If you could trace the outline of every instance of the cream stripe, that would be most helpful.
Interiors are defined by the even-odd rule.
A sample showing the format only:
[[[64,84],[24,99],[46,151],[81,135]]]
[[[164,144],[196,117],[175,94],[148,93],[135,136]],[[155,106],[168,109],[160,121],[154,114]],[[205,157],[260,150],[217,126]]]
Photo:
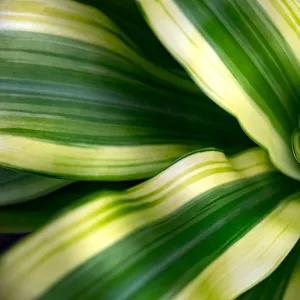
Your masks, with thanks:
[[[94,211],[111,200],[109,196],[96,200],[80,209],[74,211],[59,219],[47,227],[41,232],[33,236],[18,247],[13,250],[6,256],[2,258],[1,265],[1,273],[6,275],[0,279],[0,291],[5,290],[10,291],[10,299],[17,299],[22,295],[22,300],[31,299],[41,293],[50,285],[77,266],[90,258],[130,232],[144,225],[161,218],[169,214],[189,201],[196,196],[221,184],[239,179],[240,175],[234,171],[223,173],[217,173],[211,176],[206,177],[193,184],[189,185],[174,195],[170,195],[161,203],[151,208],[138,213],[128,215],[96,230],[75,243],[55,254],[37,266],[29,273],[25,270],[57,246],[65,241],[73,235],[85,229],[88,225],[95,224],[101,220],[107,213],[104,211],[93,218],[87,221],[81,225],[80,218],[84,218],[86,213]],[[200,168],[178,179],[176,183],[167,188],[175,187],[178,183],[188,179],[197,174],[206,170],[227,165],[226,163],[216,163],[212,165]],[[55,228],[68,226],[71,222],[77,224],[75,229],[64,234],[58,233]],[[201,155],[210,159],[209,155],[213,153],[197,153],[182,160],[189,160],[194,157],[194,164],[198,165]],[[142,201],[154,201],[165,194],[165,190],[154,196],[147,197]],[[13,288],[21,276],[24,283],[16,292]],[[28,286],[38,282],[38,287],[33,292]],[[44,241],[43,247],[35,248],[43,239]],[[159,181],[166,174],[160,174],[155,181]],[[125,198],[133,197],[129,191]],[[27,259],[16,261],[25,255]],[[246,153],[241,154],[246,160]],[[251,151],[247,155],[254,155]],[[59,262],[64,260],[64,265]],[[25,277],[22,272],[27,272]],[[51,243],[49,248],[48,239]],[[27,251],[33,255],[26,254]],[[21,294],[17,294],[19,290]]]
[[[297,32],[292,28],[290,26],[280,13],[278,9],[285,11],[288,15],[288,11],[285,10],[284,5],[282,1],[272,0],[258,0],[259,3],[263,8],[266,13],[280,32],[282,36],[287,42],[292,49],[299,62],[300,62],[300,40],[299,36],[300,32],[299,28],[296,23],[294,25],[298,27],[298,31]],[[288,21],[293,22],[292,17]],[[297,9],[293,12],[296,13]],[[298,17],[300,18],[300,14]],[[292,1],[288,0],[286,1]]]
[[[39,1],[23,0],[2,0],[0,4],[0,11],[10,13],[14,12],[20,15],[29,15],[33,13],[45,15],[55,17],[58,15],[58,10],[64,14],[64,18],[71,20],[75,20],[82,25],[91,24],[91,22],[109,29],[114,32],[123,37],[133,48],[138,49],[118,27],[105,15],[100,11],[94,8],[89,6],[83,5],[74,1],[58,0],[43,0]]]
[[[112,30],[118,32],[120,31],[108,17],[100,11],[92,7],[85,5],[79,3],[74,1],[58,0],[1,0],[0,7],[0,11],[30,14],[32,13],[39,14],[45,14],[49,16],[55,16],[58,10],[73,16],[77,16],[77,22],[84,22],[84,20],[91,20],[96,23]]]
[[[48,237],[44,233],[41,239],[44,242],[40,245],[32,243],[31,248],[27,251],[34,251],[33,262],[30,257],[25,255],[24,250],[19,254],[23,257],[26,256],[26,260],[26,264],[30,265],[35,263],[34,260],[37,261],[55,249],[60,247],[60,245],[76,237],[77,234],[83,233],[86,231],[90,231],[91,226],[96,226],[107,217],[113,213],[120,211],[120,206],[110,208],[104,207],[108,204],[119,200],[118,197],[111,196],[110,200],[108,196],[103,202],[101,196],[94,200],[95,201],[99,200],[98,213],[92,217],[90,216],[86,219],[87,215],[82,215],[83,218],[79,219],[74,217],[74,213],[68,216],[69,223],[64,217],[61,218],[61,222],[59,227],[59,221],[52,224],[53,231],[49,230],[47,231]],[[166,193],[173,190],[180,182],[184,182],[188,186],[182,189],[179,193],[185,193],[183,204],[188,202],[191,198],[189,198],[191,188],[188,184],[188,180],[193,178],[195,175],[200,174],[206,170],[202,169],[185,176],[159,193],[149,197],[145,197],[142,202],[122,205],[125,207],[133,207],[143,203],[151,203],[164,197],[165,195],[167,201],[175,201],[173,200],[174,195],[169,195]],[[224,173],[229,174],[229,178],[233,178],[238,179],[238,176],[233,173]],[[120,196],[120,199],[132,199],[129,195]],[[209,168],[205,168],[213,171],[217,166],[210,166]],[[102,226],[98,225],[98,227],[109,227],[111,224],[106,224]],[[193,195],[198,195],[198,191],[192,191]],[[58,233],[56,229],[60,227],[60,231]],[[154,207],[147,210],[150,211],[152,209],[156,210]],[[81,214],[80,208],[77,212]],[[172,211],[171,204],[169,210]],[[138,211],[136,215],[140,214]],[[71,229],[67,227],[72,226]],[[182,205],[176,206],[177,208]]]
[[[87,25],[58,18],[39,16],[21,16],[18,14],[13,13],[8,16],[0,15],[0,30],[5,30],[24,31],[55,35],[56,36],[64,37],[73,39],[96,45],[104,48],[137,61],[141,59],[136,53],[129,48],[118,38],[111,33],[106,31],[103,29],[96,29]]]
[[[296,243],[299,237],[300,231],[300,221],[299,217],[300,209],[300,194],[288,198],[284,201],[269,215],[264,219],[242,238],[238,241],[212,263],[181,292],[176,299],[199,299],[204,300],[208,299],[221,300],[234,299],[242,293],[267,277],[283,260]]]
[[[130,197],[136,198],[137,197],[143,197],[152,192],[162,187],[172,180],[177,176],[179,176],[187,172],[194,167],[202,164],[207,162],[211,162],[212,164],[221,163],[225,163],[228,167],[228,161],[224,153],[217,151],[205,151],[197,153],[188,156],[180,160],[152,179],[147,181],[143,184],[132,188],[128,190]]]
[[[233,173],[226,173],[224,174],[218,174],[204,179],[175,194],[175,195],[166,199],[160,204],[139,213],[128,215],[109,224],[109,225],[92,232],[77,242],[55,254],[35,267],[31,272],[20,273],[22,270],[27,269],[36,257],[38,258],[42,253],[34,252],[32,258],[29,256],[22,260],[19,265],[5,268],[5,256],[1,262],[0,294],[3,290],[10,300],[21,300],[33,299],[39,295],[52,284],[61,278],[75,268],[86,261],[94,255],[108,247],[118,240],[134,230],[161,218],[171,213],[186,203],[197,195],[218,185],[238,179],[237,175]],[[17,283],[18,289],[15,288]]]
[[[119,28],[104,14],[100,11],[96,9],[73,1],[57,0],[28,1],[26,0],[3,0],[0,4],[0,10],[2,14],[6,14],[12,16],[17,16],[21,17],[24,16],[31,17],[29,16],[41,17],[50,20],[49,17],[55,20],[60,23],[64,19],[69,21],[74,25],[78,23],[80,31],[85,25],[93,31],[102,29],[94,25],[96,24],[102,26],[116,33],[126,39],[129,44],[136,49],[138,49]],[[58,11],[65,14],[59,18],[55,17],[58,15]]]
[[[126,198],[127,199],[133,199],[139,197],[145,197],[143,200],[148,198],[150,193],[156,196],[156,191],[163,185],[168,186],[169,182],[173,179],[171,175],[172,173],[188,178],[189,174],[185,174],[188,170],[192,168],[205,158],[211,160],[214,156],[218,157],[219,152],[204,152],[200,153],[197,153],[187,157],[180,161],[152,179],[148,181],[149,185],[142,184],[119,195],[119,196],[115,193],[106,195],[102,193],[98,196],[97,194],[88,196],[92,201],[83,206],[73,210],[48,225],[43,231],[43,236],[38,234],[31,236],[30,240],[25,242],[22,251],[18,251],[18,248],[11,250],[8,263],[11,263],[16,260],[26,252],[34,248],[45,239],[51,239],[58,234],[57,228],[66,228],[78,223],[78,220],[82,219],[112,202]],[[203,171],[199,167],[197,171]],[[183,179],[180,176],[178,180]]]
[[[144,184],[139,185],[124,192],[119,194],[119,196],[115,193],[106,195],[100,192],[100,196],[96,193],[88,196],[92,201],[83,206],[73,210],[50,224],[43,230],[43,237],[40,235],[32,235],[31,239],[24,244],[21,252],[16,248],[10,251],[10,260],[7,262],[11,263],[23,255],[25,251],[30,251],[45,239],[52,240],[55,236],[57,240],[58,233],[57,228],[65,228],[77,224],[79,219],[82,219],[88,215],[106,206],[113,201],[120,199],[133,199],[139,197],[143,197],[138,203],[145,202],[154,201],[160,198],[164,195],[166,190],[170,190],[170,186],[176,187],[181,182],[185,182],[188,186],[188,180],[205,170],[213,169],[219,167],[229,167],[224,154],[216,151],[208,151],[193,154],[181,160],[166,170]],[[238,164],[242,164],[242,172],[245,172],[244,168],[247,167],[253,170],[250,176],[255,176],[267,172],[271,172],[274,170],[271,164],[268,164],[268,158],[263,150],[256,148],[252,151],[248,151],[232,159],[235,164],[236,169],[238,169]],[[210,166],[204,167],[200,166],[191,173],[187,173],[196,166],[206,161],[213,161]],[[172,183],[174,176],[178,176],[177,180]],[[252,162],[251,165],[249,163],[245,166],[243,162]],[[263,164],[261,168],[260,165],[256,168],[257,163]],[[158,191],[164,185],[165,189]],[[240,174],[235,174],[241,178]]]
[[[22,21],[24,13],[18,13],[24,11],[22,7],[26,1],[20,0],[15,6],[8,3],[0,4],[0,10],[11,13],[9,16],[0,15],[0,30],[10,30],[36,32],[40,33],[49,34],[75,39],[109,49],[115,52],[132,59],[133,63],[138,65],[146,71],[158,77],[165,82],[178,86],[182,86],[188,91],[199,94],[197,87],[190,81],[177,76],[157,66],[146,60],[136,52],[129,47],[121,40],[114,35],[108,32],[103,33],[101,28],[91,26],[74,19],[57,18],[52,16],[48,17],[43,9],[38,5],[37,7],[29,5],[27,9],[26,20]],[[105,16],[101,13],[97,11],[98,17],[98,22],[106,24],[113,23]],[[72,6],[75,2],[63,0],[63,6]],[[57,1],[48,0],[45,1],[47,9],[51,3],[59,4]],[[86,6],[77,3],[80,17],[80,9]],[[39,16],[40,20],[34,20],[31,15]],[[119,30],[120,34],[124,36],[123,32]],[[113,31],[118,31],[115,26]],[[55,8],[62,9],[60,6]]]
[[[244,152],[237,156],[229,159],[230,163],[235,170],[239,172],[240,175],[244,178],[248,178],[259,173],[270,172],[278,170],[274,166],[270,161],[267,152],[260,148],[254,148]]]
[[[255,147],[242,152],[229,158],[230,163],[233,167],[235,169],[239,171],[250,167],[254,165],[255,164],[268,164],[272,166],[268,156],[267,152],[262,149],[258,147]]]
[[[162,1],[172,16],[176,20],[177,24],[172,21],[157,1],[149,0],[138,0],[143,8],[152,27],[162,41],[168,48],[186,67],[200,87],[217,103],[232,114],[238,116],[244,130],[253,136],[258,143],[270,151],[270,156],[274,164],[278,167],[285,173],[296,179],[300,179],[300,167],[296,161],[290,148],[276,131],[265,115],[246,93],[218,56],[213,49],[200,34],[172,0],[165,0]],[[181,28],[176,25],[180,24]]]
[[[130,146],[98,146],[91,148],[62,145],[21,137],[4,135],[0,135],[0,161],[3,165],[12,166],[38,172],[42,169],[44,173],[59,175],[64,175],[80,173],[81,176],[94,177],[99,179],[99,175],[103,174],[106,178],[120,176],[128,177],[128,175],[138,174],[142,174],[146,171],[150,173],[154,173],[159,171],[165,167],[175,159],[188,152],[195,149],[195,147],[175,145]],[[130,164],[135,164],[141,162],[141,166],[127,166]],[[153,160],[153,157],[159,157],[158,161]],[[154,162],[151,164],[145,166],[146,162]],[[165,159],[170,161],[159,162]],[[36,155],[31,155],[33,150]],[[86,158],[90,159],[87,164]],[[151,152],[151,157],[148,156]]]

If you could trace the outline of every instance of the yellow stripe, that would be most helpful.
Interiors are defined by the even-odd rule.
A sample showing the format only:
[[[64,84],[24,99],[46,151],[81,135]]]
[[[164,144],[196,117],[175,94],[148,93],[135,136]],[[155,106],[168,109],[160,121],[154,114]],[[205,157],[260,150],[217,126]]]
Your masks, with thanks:
[[[271,213],[242,238],[238,241],[212,263],[184,289],[178,294],[177,299],[225,300],[234,299],[247,290],[268,276],[283,260],[296,243],[300,234],[300,194],[289,197],[285,200]]]
[[[64,176],[79,173],[81,177],[94,177],[99,180],[99,175],[102,173],[106,180],[110,178],[119,177],[119,178],[143,174],[145,170],[145,162],[154,163],[147,165],[147,173],[152,174],[161,170],[178,157],[194,149],[195,147],[176,145],[126,146],[99,146],[91,148],[62,145],[21,137],[4,135],[0,135],[0,163],[5,166],[13,166],[19,168],[39,172],[41,169],[45,173]],[[158,162],[154,162],[157,157],[161,160],[165,159],[170,161]],[[141,161],[141,165],[134,166],[130,167],[129,164],[137,164]],[[71,159],[73,164],[66,164]],[[31,154],[34,150],[34,155]],[[151,157],[148,156],[151,152]]]
[[[79,3],[74,1],[58,0],[2,0],[0,4],[0,11],[25,15],[25,14],[32,15],[58,18],[68,20],[72,22],[76,21],[85,24],[92,24],[90,23],[98,24],[117,32],[121,33],[117,26],[113,24],[108,17],[98,10],[92,7],[85,5]]]
[[[141,185],[141,190],[147,190],[139,193],[138,188],[132,189],[123,194],[110,196],[110,195],[96,197],[95,200],[69,213],[53,222],[38,233],[31,236],[17,247],[10,251],[0,262],[0,291],[6,291],[10,300],[17,299],[27,300],[35,298],[52,284],[82,263],[86,261],[94,255],[108,247],[132,231],[161,218],[171,213],[188,202],[196,196],[222,184],[234,181],[241,178],[240,174],[231,169],[229,163],[217,162],[224,160],[224,155],[214,151],[196,153],[184,159],[150,181],[149,185]],[[154,202],[163,196],[163,201],[150,208],[124,216],[110,223],[99,227],[91,232],[88,227],[97,224],[113,211],[106,210],[105,206],[112,201],[118,201],[118,199],[134,199],[134,197],[144,195],[143,202]],[[211,160],[216,157],[217,163],[201,167],[188,174],[186,165],[190,168],[204,161],[204,158]],[[64,248],[60,246],[76,235],[85,232],[85,236]],[[153,195],[153,188],[162,182],[166,183],[171,182],[169,187]],[[210,169],[214,173],[193,183],[192,178]],[[172,173],[183,173],[183,177],[179,177],[177,181],[172,182]],[[45,260],[40,260],[58,247],[60,251],[53,254]],[[181,189],[175,193],[171,192],[181,183],[185,183]],[[227,165],[227,171],[219,172],[217,168]],[[264,153],[257,151],[256,156],[263,160]],[[86,216],[96,211],[98,213],[90,218]],[[248,153],[249,157],[253,156],[256,150]],[[242,153],[243,161],[247,159],[247,155]],[[257,170],[256,176],[266,170]],[[18,289],[14,288],[18,281]],[[240,160],[237,156],[234,160]],[[34,289],[29,288],[34,285]],[[257,163],[253,161],[254,166]]]
[[[284,173],[296,179],[300,179],[300,167],[296,161],[290,148],[276,131],[264,113],[251,99],[205,39],[196,29],[190,21],[182,12],[172,0],[162,0],[160,5],[159,0],[138,0],[144,10],[151,26],[157,34],[161,41],[167,46],[170,51],[187,69],[196,82],[210,97],[214,101],[230,113],[238,118],[242,127],[250,136],[254,137],[255,141],[270,152],[271,161]],[[174,20],[169,17],[171,15]]]
[[[243,152],[238,155],[229,158],[230,163],[232,166],[242,177],[247,178],[254,176],[260,173],[268,172],[278,170],[271,163],[268,156],[267,152],[262,149],[257,147],[247,150]]]
[[[276,27],[280,32],[282,36],[287,42],[293,51],[299,62],[300,62],[300,29],[298,25],[294,21],[292,17],[286,9],[285,1],[279,0],[281,1],[275,0],[259,0],[258,2],[272,21]],[[287,0],[289,4],[293,10],[293,13],[295,13],[299,21],[300,15],[300,9],[296,7],[292,0]]]
[[[162,197],[170,186],[174,187],[180,183],[186,181],[191,178],[196,174],[208,169],[225,166],[230,167],[226,161],[226,157],[222,152],[212,151],[207,151],[193,154],[181,160],[147,182],[127,190],[125,195],[121,193],[119,199],[130,198],[132,199],[142,197],[140,201],[154,201]],[[93,201],[77,209],[73,210],[49,225],[47,229],[50,239],[55,236],[59,239],[57,228],[64,228],[77,224],[77,219],[83,219],[87,215],[104,207],[112,201],[111,195],[104,196],[102,193],[99,197],[95,196]],[[262,169],[258,168],[251,176],[255,176],[263,173],[275,171],[273,167],[270,163],[266,153],[261,149],[255,148],[231,159],[235,167],[229,175],[233,178],[241,178],[240,174],[232,175],[234,170],[238,170],[238,163],[240,163],[244,172],[246,162],[248,169],[253,169],[257,164],[269,167]],[[29,251],[40,243],[44,239],[39,235],[33,235],[29,244],[28,240],[20,252],[17,251],[15,259],[18,259],[18,256],[22,256],[24,251]],[[202,164],[207,161],[214,161],[209,166],[199,167],[192,172],[191,171],[194,167]],[[207,186],[201,186],[200,193],[211,188]],[[216,182],[211,178],[212,184],[216,186],[223,182]],[[14,257],[14,251],[10,251],[10,258]],[[178,176],[177,181],[173,181],[174,176]],[[113,200],[118,199],[118,196],[113,195]],[[165,190],[159,190],[165,185]]]
[[[116,36],[98,26],[90,25],[87,21],[95,21],[99,24],[111,29],[120,35],[125,36],[123,32],[109,20],[106,16],[96,9],[73,1],[63,0],[58,1],[48,0],[41,1],[11,0],[1,0],[0,7],[0,30],[7,30],[26,31],[54,35],[73,39],[96,45],[113,51],[121,55],[132,59],[133,63],[148,72],[158,77],[162,80],[176,86],[180,86],[194,93],[199,93],[199,90],[189,80],[183,79],[157,66],[146,60]],[[84,18],[80,15],[83,14]]]

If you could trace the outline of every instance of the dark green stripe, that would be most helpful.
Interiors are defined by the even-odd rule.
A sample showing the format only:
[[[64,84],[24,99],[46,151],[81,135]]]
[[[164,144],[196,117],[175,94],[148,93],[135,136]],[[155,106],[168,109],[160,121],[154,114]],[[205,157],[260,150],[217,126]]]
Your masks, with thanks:
[[[210,146],[228,148],[239,143],[249,143],[235,119],[230,116],[207,98],[202,93],[194,94],[156,79],[125,58],[103,48],[70,39],[35,33],[3,32],[0,36],[1,43],[0,50],[0,77],[3,81],[0,85],[0,132],[12,135],[16,135],[68,144],[105,145],[177,144],[195,145],[195,149]],[[66,64],[70,64],[74,70],[61,67]],[[43,61],[50,65],[42,65]],[[101,75],[96,72],[106,72]],[[78,112],[71,111],[76,108]]]
[[[43,225],[51,219],[56,217],[68,211],[84,204],[96,193],[102,193],[106,191],[116,191],[131,187],[139,183],[139,181],[135,181],[131,182],[123,182],[119,183],[109,182],[77,182],[52,193],[35,200],[3,207],[0,210],[0,232],[27,232],[32,231]]]
[[[106,0],[79,0],[78,2],[91,5],[105,13],[114,23],[118,25],[121,30],[139,47],[144,55],[150,60],[164,67],[169,68],[180,69],[180,67],[158,40],[145,21],[138,8],[135,0],[120,0],[116,1]],[[186,75],[183,71],[182,74]]]
[[[23,173],[4,168],[0,168],[0,186],[2,186],[3,188],[4,185],[13,183],[22,182],[25,178],[25,180],[29,178],[35,178],[36,176]]]
[[[249,1],[203,0],[199,1],[191,0],[187,1],[174,0],[183,12],[210,44],[244,89],[260,108],[265,112],[280,135],[289,143],[292,132],[294,128],[299,108],[299,97],[300,93],[299,76],[300,72],[296,58],[291,49],[256,1]],[[290,118],[281,102],[286,102],[292,112],[292,119]],[[274,93],[276,88],[278,94]]]
[[[296,189],[296,184],[279,174],[258,176],[249,180],[243,180],[223,185],[197,197],[167,217],[133,232],[112,246],[95,256],[54,285],[43,295],[39,299],[110,299],[157,299],[161,297],[170,298],[174,295],[196,276],[210,263],[263,218],[277,203]]]
[[[25,173],[14,170],[4,168],[0,168],[0,189],[1,187],[0,196],[0,214],[4,210],[3,206],[7,205],[11,205],[16,203],[25,201],[29,201],[48,194],[65,186],[72,183],[71,181],[56,179],[45,178],[44,176],[38,176],[33,174]],[[2,221],[0,217],[0,223]],[[32,187],[35,185],[35,188]]]

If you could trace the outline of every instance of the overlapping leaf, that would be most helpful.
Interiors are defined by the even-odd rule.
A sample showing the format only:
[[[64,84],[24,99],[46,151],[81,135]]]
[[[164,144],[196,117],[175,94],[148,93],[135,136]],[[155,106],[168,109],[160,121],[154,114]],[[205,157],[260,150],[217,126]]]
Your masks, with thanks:
[[[266,279],[262,282],[251,289],[236,299],[241,300],[295,300],[299,298],[299,289],[300,279],[299,275],[300,261],[300,243],[299,241],[287,257],[275,271]]]
[[[82,203],[27,238],[0,259],[0,298],[4,300],[55,299],[152,299],[177,297],[181,299],[233,299],[270,274],[283,260],[298,240],[300,231],[299,215],[300,207],[299,183],[279,174],[269,162],[266,154],[263,150],[255,148],[229,158],[216,149],[191,153],[152,179],[125,191],[94,192],[82,199]]]
[[[124,189],[137,183],[137,182],[116,183],[90,182],[78,182],[71,184],[71,182],[66,182],[71,185],[55,192],[54,186],[52,189],[48,188],[43,190],[39,198],[32,201],[26,201],[26,203],[18,203],[14,205],[16,198],[9,197],[9,206],[0,207],[0,232],[5,233],[27,233],[38,229],[39,227],[66,210],[73,208],[80,203],[81,199],[95,191],[115,190]],[[23,202],[26,200],[31,200],[38,197],[35,193],[33,198],[32,196],[33,192],[43,185],[39,181],[45,180],[47,183],[48,178],[40,179],[44,177],[36,176],[31,176],[33,179],[37,177],[40,180],[36,180],[34,186],[33,182],[28,183],[29,180],[18,181],[14,180],[14,187],[10,184],[4,187],[3,191],[0,196],[2,201],[8,198],[11,194],[15,195],[18,191],[18,202]],[[26,192],[28,188],[33,188],[30,194],[31,198],[29,198]],[[57,179],[52,179],[57,182]],[[6,190],[9,186],[9,191]]]
[[[98,10],[72,1],[44,0],[35,1],[15,0],[3,0],[0,4],[0,164],[8,166],[70,178],[105,180],[129,180],[149,177],[162,170],[180,156],[192,150],[205,147],[217,147],[229,152],[248,142],[235,120],[206,98],[194,84],[186,78],[158,67],[143,57],[140,50],[104,15]]]
[[[298,0],[235,0],[231,1],[223,0],[138,0],[149,23],[165,45],[190,73],[196,83],[218,104],[237,118],[243,128],[254,140],[268,151],[274,163],[283,172],[296,179],[300,179],[300,166],[294,157],[292,148],[298,158],[300,151],[299,143],[298,123],[300,91],[300,32],[299,28],[300,4]]]
[[[100,1],[96,0],[78,0],[76,1],[91,5],[97,8],[107,16],[140,48],[140,50],[146,58],[161,66],[178,72],[181,67],[176,61],[168,52],[162,44],[161,44],[144,19],[135,0],[116,0],[118,1],[104,0]]]
[[[0,164],[51,175],[88,180],[129,180],[150,177],[163,170],[183,154],[196,149],[150,180],[131,188],[126,184],[76,183],[36,200],[0,208],[0,231],[25,232],[42,227],[0,258],[0,300],[57,299],[215,299],[295,299],[299,283],[298,242],[300,231],[300,184],[280,174],[270,162],[264,149],[255,148],[236,154],[252,144],[240,128],[236,120],[207,98],[177,67],[153,38],[137,14],[132,1],[79,1],[96,5],[106,15],[91,7],[67,0],[1,0],[0,6]],[[292,177],[300,179],[299,167],[292,154],[292,140],[294,152],[300,153],[299,133],[297,128],[299,85],[297,13],[297,1],[247,1],[139,0],[148,20],[161,39],[213,100],[235,116],[249,135],[268,150],[276,166]],[[3,170],[1,206],[42,196],[72,182]],[[153,51],[146,45],[134,45],[144,40],[154,46]],[[123,33],[111,20],[124,28]]]
[[[17,203],[35,199],[43,196],[61,188],[71,183],[71,181],[46,177],[23,173],[12,170],[0,168],[0,207],[4,205],[9,205]],[[4,209],[0,208],[0,215],[3,210]]]

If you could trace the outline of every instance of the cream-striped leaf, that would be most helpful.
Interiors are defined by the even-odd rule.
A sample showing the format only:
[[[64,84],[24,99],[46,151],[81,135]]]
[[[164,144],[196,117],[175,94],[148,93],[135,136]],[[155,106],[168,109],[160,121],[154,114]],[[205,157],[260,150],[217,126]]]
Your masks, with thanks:
[[[38,194],[33,192],[39,189],[41,190],[40,176],[31,176],[32,181],[26,180],[21,180],[15,176],[14,182],[8,183],[1,190],[1,194],[2,200],[9,200],[4,204],[8,205],[0,208],[0,233],[25,233],[32,232],[36,230],[47,222],[61,214],[81,204],[82,199],[96,191],[104,191],[111,190],[115,191],[132,186],[138,182],[91,182],[75,182],[77,183],[67,182],[69,186],[60,189],[54,192],[54,186],[51,190],[48,186]],[[8,197],[13,194],[19,197]],[[57,179],[50,179],[57,183]],[[24,202],[26,199],[26,203],[15,203],[18,202]],[[28,193],[32,197],[28,198]],[[67,181],[60,180],[62,183]],[[31,200],[38,197],[39,199]]]
[[[299,298],[300,286],[299,278],[300,258],[300,242],[298,242],[293,249],[285,259],[280,265],[268,278],[245,293],[236,299],[238,300],[296,300]]]
[[[238,119],[245,132],[254,140],[268,151],[273,162],[283,173],[300,180],[300,166],[294,156],[292,149],[299,158],[299,150],[298,117],[300,110],[300,38],[299,22],[300,10],[300,2],[295,0],[175,0],[139,0],[140,5],[150,25],[167,48],[187,70],[195,81],[206,93],[210,98]],[[292,142],[293,131],[295,131],[294,137]]]
[[[156,299],[160,298],[199,299],[233,299],[269,275],[285,258],[298,240],[300,232],[299,214],[300,210],[299,184],[277,172],[262,149],[255,148],[228,158],[220,151],[212,149],[189,154],[152,179],[132,188],[122,191],[95,192],[83,199],[81,205],[66,213],[27,238],[0,258],[0,298],[4,300],[55,299]]]
[[[250,144],[235,119],[227,114],[202,94],[197,86],[185,76],[169,71],[154,64],[143,56],[139,48],[107,17],[97,9],[67,0],[1,0],[0,5],[0,164],[7,166],[64,177],[88,180],[129,180],[150,177],[164,169],[182,155],[190,151],[201,148],[212,147],[223,149],[229,153],[240,148],[240,144]]]

